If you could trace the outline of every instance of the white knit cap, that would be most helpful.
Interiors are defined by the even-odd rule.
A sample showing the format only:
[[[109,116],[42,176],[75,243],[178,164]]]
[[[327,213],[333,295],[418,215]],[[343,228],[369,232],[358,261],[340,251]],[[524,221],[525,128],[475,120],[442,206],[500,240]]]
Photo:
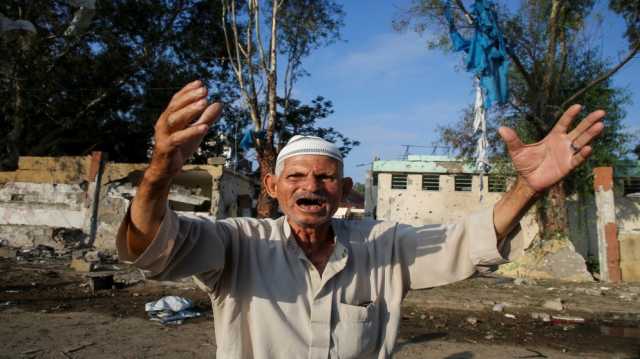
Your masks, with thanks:
[[[276,164],[276,174],[279,174],[279,167],[283,165],[285,159],[291,157],[299,155],[324,155],[336,159],[342,163],[343,159],[339,148],[334,144],[319,137],[313,136],[308,136],[294,135],[278,154]]]

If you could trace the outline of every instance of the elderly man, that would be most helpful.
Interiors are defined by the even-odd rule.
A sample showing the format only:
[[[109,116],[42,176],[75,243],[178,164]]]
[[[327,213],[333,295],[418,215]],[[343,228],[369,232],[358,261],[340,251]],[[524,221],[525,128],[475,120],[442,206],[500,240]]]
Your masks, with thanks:
[[[174,96],[155,126],[155,146],[151,162],[143,177],[127,217],[121,227],[117,240],[120,257],[150,272],[151,278],[167,280],[193,275],[200,287],[207,291],[213,304],[218,358],[330,358],[391,357],[398,332],[401,304],[408,290],[438,286],[467,278],[479,267],[503,263],[522,249],[517,222],[540,193],[564,177],[591,154],[590,142],[603,131],[603,111],[592,112],[569,133],[570,122],[580,111],[580,106],[572,106],[562,117],[548,136],[539,143],[525,146],[511,129],[501,127],[500,131],[519,176],[513,186],[496,205],[474,214],[457,224],[414,227],[389,222],[333,220],[332,216],[342,197],[350,191],[353,182],[343,176],[342,158],[336,146],[319,138],[296,136],[279,152],[275,173],[266,177],[264,185],[286,216],[276,219],[233,218],[215,221],[181,217],[166,206],[171,181],[197,147],[211,124],[221,115],[221,104],[207,105],[207,90],[197,81],[186,86]]]

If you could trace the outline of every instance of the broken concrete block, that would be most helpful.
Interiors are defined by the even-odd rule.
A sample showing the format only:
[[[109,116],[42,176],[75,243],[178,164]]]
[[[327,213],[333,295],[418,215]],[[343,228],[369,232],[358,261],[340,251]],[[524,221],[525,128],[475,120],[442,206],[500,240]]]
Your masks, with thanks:
[[[72,269],[78,272],[90,272],[93,268],[93,263],[88,262],[82,258],[73,258],[71,261],[70,266]]]
[[[558,311],[560,311],[564,310],[564,306],[563,302],[561,298],[557,298],[552,300],[548,300],[543,303],[543,307],[547,309]]]
[[[537,279],[556,279],[568,281],[583,282],[594,282],[593,276],[588,272],[585,260],[575,249],[572,243],[566,239],[543,240],[540,245],[532,246],[530,249],[526,250],[524,255],[509,263],[499,267],[498,274],[513,277],[521,277]]]
[[[107,289],[111,289],[114,285],[114,277],[113,273],[109,272],[106,273],[102,272],[92,273],[88,274],[89,286],[92,292],[99,290]]]
[[[577,287],[576,292],[583,293],[589,295],[596,296],[600,296],[604,295],[603,291],[601,289],[593,288],[578,288]]]

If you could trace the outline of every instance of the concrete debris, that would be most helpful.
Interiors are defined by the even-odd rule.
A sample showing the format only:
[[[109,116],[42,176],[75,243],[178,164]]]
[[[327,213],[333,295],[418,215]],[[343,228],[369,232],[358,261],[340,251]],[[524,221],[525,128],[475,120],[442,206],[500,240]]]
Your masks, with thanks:
[[[17,256],[17,251],[15,248],[7,247],[3,247],[5,246],[1,247],[0,248],[0,257],[2,258],[6,258],[15,259]]]
[[[619,295],[619,298],[628,301],[634,301],[638,296],[638,294],[636,293],[623,293]]]
[[[505,303],[498,303],[494,305],[492,309],[495,312],[501,312],[505,309],[506,305]]]
[[[89,251],[84,254],[84,259],[89,262],[100,262],[105,256],[102,252],[95,250],[93,251]]]
[[[94,267],[94,263],[88,262],[82,258],[73,258],[70,264],[70,268],[78,272],[90,272],[92,271]]]
[[[583,282],[594,282],[593,276],[588,272],[585,260],[581,255],[577,253],[572,243],[566,239],[557,239],[555,240],[547,240],[533,246],[526,251],[524,255],[507,264],[501,265],[497,273],[503,275],[513,277],[523,277],[535,279],[556,279],[568,281]]]
[[[593,288],[576,288],[575,291],[579,293],[582,293],[593,296],[602,296],[605,294],[604,293],[601,289]]]
[[[531,315],[532,319],[536,320],[540,320],[543,322],[549,322],[551,321],[551,317],[549,314],[545,313],[532,312]]]
[[[56,254],[55,248],[42,244],[32,248],[23,248],[18,250],[17,255],[19,257],[23,260],[27,260],[41,258],[55,258]]]
[[[517,277],[519,278],[515,278],[513,283],[516,285],[534,285],[536,284],[534,280],[530,279],[523,278],[521,277]]]
[[[110,272],[95,272],[87,274],[89,286],[93,294],[94,293],[99,290],[109,289],[113,289],[115,284],[114,281],[114,274]]]
[[[543,303],[543,307],[547,309],[558,311],[562,311],[564,310],[564,306],[563,301],[561,298],[557,298],[552,300],[548,300]]]

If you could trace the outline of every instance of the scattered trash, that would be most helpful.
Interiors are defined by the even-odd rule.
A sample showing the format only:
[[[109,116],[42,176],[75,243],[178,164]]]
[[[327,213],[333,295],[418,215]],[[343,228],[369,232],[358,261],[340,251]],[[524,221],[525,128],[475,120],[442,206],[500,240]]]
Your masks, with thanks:
[[[585,319],[580,317],[566,316],[552,316],[553,322],[555,324],[574,323],[578,323],[580,324],[585,323]]]
[[[549,322],[551,321],[551,317],[549,314],[545,313],[532,312],[531,315],[532,319],[540,320],[544,322]]]
[[[516,319],[516,316],[513,314],[506,313],[504,316],[507,318],[514,319]]]
[[[467,317],[466,320],[469,324],[474,325],[475,325],[480,321],[475,317]]]
[[[543,303],[543,307],[547,309],[558,311],[560,311],[564,310],[564,306],[563,301],[561,298],[557,298],[552,300],[548,300]]]
[[[492,310],[496,312],[502,312],[506,306],[506,304],[504,303],[498,303],[493,306]]]
[[[162,324],[169,324],[178,325],[182,324],[185,319],[202,316],[202,313],[191,309],[193,306],[192,300],[177,296],[166,296],[157,301],[145,303],[145,311],[148,313],[151,320],[158,321]]]
[[[425,320],[426,319],[426,315],[424,314],[423,313],[420,317],[421,320]]]
[[[4,302],[0,302],[0,307],[5,306],[9,306],[13,304],[11,301],[6,301]]]

